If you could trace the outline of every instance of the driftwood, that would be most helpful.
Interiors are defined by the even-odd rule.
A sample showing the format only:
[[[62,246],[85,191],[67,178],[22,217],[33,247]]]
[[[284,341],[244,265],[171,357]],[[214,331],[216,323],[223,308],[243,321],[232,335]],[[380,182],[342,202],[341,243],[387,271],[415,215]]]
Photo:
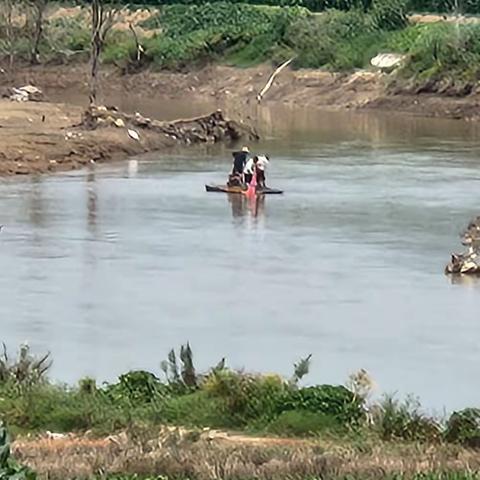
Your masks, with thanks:
[[[267,92],[270,88],[271,87],[276,76],[293,61],[295,57],[292,57],[292,58],[282,64],[273,72],[264,88],[263,88],[257,96],[257,101],[260,103],[262,99]]]
[[[148,130],[166,135],[183,144],[206,143],[214,143],[222,141],[232,141],[243,140],[255,141],[260,138],[254,129],[246,125],[224,117],[223,112],[219,110],[209,115],[168,122],[159,121],[144,117],[138,113],[132,115],[120,112],[114,107],[98,107],[92,106],[84,113],[80,127],[92,130],[100,127],[113,126],[120,128]]]

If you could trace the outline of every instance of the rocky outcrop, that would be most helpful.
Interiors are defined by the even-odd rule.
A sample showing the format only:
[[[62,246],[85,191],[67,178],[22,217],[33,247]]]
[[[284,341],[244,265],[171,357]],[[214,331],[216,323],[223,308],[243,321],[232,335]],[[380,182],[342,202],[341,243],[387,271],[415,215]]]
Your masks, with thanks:
[[[233,141],[244,140],[255,141],[260,138],[254,129],[240,122],[224,118],[223,112],[219,110],[209,115],[189,119],[165,122],[147,118],[138,113],[132,115],[124,113],[113,107],[97,106],[99,107],[91,107],[84,113],[80,127],[90,130],[106,127],[126,128],[132,138],[140,138],[141,129],[166,135],[182,144],[213,143],[224,141]]]
[[[468,247],[467,251],[459,254],[453,253],[450,261],[445,268],[445,273],[450,274],[480,274],[480,215],[470,222],[465,231],[462,233],[461,238],[462,245]]]

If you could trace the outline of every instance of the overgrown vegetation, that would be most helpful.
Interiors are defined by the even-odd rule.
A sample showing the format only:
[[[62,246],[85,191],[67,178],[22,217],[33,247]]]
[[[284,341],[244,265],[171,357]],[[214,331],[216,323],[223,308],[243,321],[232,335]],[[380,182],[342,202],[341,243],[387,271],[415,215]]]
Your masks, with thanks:
[[[0,424],[0,480],[35,480],[36,476],[34,472],[27,468],[19,464],[11,457],[10,448],[10,437],[6,429],[3,424]]]
[[[286,7],[293,6],[299,6],[307,8],[314,12],[322,12],[330,9],[349,10],[357,8],[368,8],[372,0],[230,0],[230,3],[240,3]],[[408,5],[409,11],[416,12],[425,12],[454,13],[458,11],[467,14],[480,14],[480,2],[477,0],[409,0]],[[200,5],[226,0],[121,0],[125,4],[159,6],[174,4],[184,4],[188,5],[195,4]]]
[[[472,91],[480,75],[480,24],[466,24],[440,23],[411,25],[407,19],[408,5],[407,0],[369,0],[368,2],[330,8],[320,15],[313,15],[309,9],[297,4],[283,7],[243,3],[218,2],[201,4],[167,4],[153,11],[137,25],[138,31],[130,24],[130,29],[112,29],[102,42],[104,46],[101,57],[104,62],[116,65],[124,72],[136,72],[143,68],[164,69],[177,71],[199,67],[212,62],[219,62],[237,66],[247,66],[268,61],[275,65],[294,57],[293,68],[321,68],[336,71],[348,71],[370,67],[370,60],[380,52],[391,52],[405,55],[403,66],[390,79],[393,88],[418,92],[437,92],[452,95],[465,95]],[[0,12],[0,28],[5,34],[0,42],[0,52],[9,63],[25,61],[60,62],[87,59],[91,46],[91,26],[86,8],[74,15],[64,17],[41,15],[44,25],[40,28],[38,24],[39,16],[22,16],[20,6],[7,3]]]
[[[120,376],[116,382],[99,386],[92,378],[82,379],[75,388],[53,384],[47,380],[48,355],[38,359],[30,354],[28,347],[22,346],[17,358],[11,360],[6,352],[0,366],[0,419],[6,422],[16,431],[55,431],[62,432],[94,430],[99,433],[109,433],[145,424],[152,428],[168,425],[230,429],[298,436],[308,436],[326,433],[340,437],[362,435],[377,437],[379,441],[448,442],[478,447],[480,436],[480,415],[475,408],[453,413],[446,423],[430,417],[423,413],[418,402],[408,399],[402,403],[389,396],[378,404],[367,401],[373,384],[366,371],[361,371],[350,377],[346,386],[319,385],[303,387],[297,383],[308,373],[311,355],[295,364],[294,374],[290,380],[274,375],[253,374],[229,369],[224,359],[205,373],[200,373],[195,369],[192,349],[189,344],[181,347],[178,355],[173,349],[161,366],[165,379],[144,371],[133,371]]]

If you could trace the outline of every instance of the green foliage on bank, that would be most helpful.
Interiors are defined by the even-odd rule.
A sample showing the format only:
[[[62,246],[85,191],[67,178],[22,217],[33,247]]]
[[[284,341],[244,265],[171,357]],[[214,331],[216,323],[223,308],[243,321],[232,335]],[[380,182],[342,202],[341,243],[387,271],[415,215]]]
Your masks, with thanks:
[[[10,448],[10,437],[6,429],[3,424],[0,424],[0,480],[36,480],[36,477],[35,473],[25,466],[21,465],[12,458]]]
[[[137,6],[162,7],[166,5],[178,4],[189,5],[203,5],[209,3],[223,2],[227,1],[232,4],[242,4],[263,5],[283,7],[290,7],[295,6],[307,8],[313,12],[323,12],[331,9],[335,9],[347,11],[352,9],[361,8],[367,8],[371,5],[371,0],[121,0],[125,5]],[[408,11],[417,13],[424,12],[450,14],[455,13],[475,15],[480,14],[480,0],[409,0],[407,5]]]
[[[14,432],[30,432],[43,431],[68,432],[92,430],[100,434],[107,434],[139,425],[152,429],[166,425],[200,428],[206,427],[301,437],[324,434],[340,437],[376,438],[380,441],[403,441],[427,443],[449,442],[472,447],[480,447],[480,414],[478,408],[455,412],[445,421],[440,421],[425,414],[416,400],[408,399],[402,403],[390,396],[377,403],[367,402],[369,383],[364,374],[350,379],[348,388],[341,385],[318,385],[303,387],[297,383],[308,373],[310,356],[297,364],[291,379],[285,379],[277,375],[253,374],[229,369],[224,360],[204,373],[200,373],[195,369],[193,353],[188,343],[179,352],[171,351],[160,367],[164,378],[146,371],[132,371],[120,376],[116,382],[99,385],[91,378],[82,379],[76,387],[53,384],[47,377],[48,356],[38,360],[23,346],[17,359],[6,356],[0,360],[0,421],[7,423]],[[0,470],[11,466],[7,452],[8,439],[0,428]]]
[[[467,93],[479,76],[480,44],[480,26],[473,24],[456,25],[445,23],[411,25],[408,21],[406,0],[373,0],[368,10],[356,9],[348,11],[330,10],[321,15],[312,15],[306,9],[265,7],[240,4],[232,5],[225,2],[200,6],[175,5],[164,7],[160,13],[146,21],[143,27],[153,29],[156,33],[150,38],[144,40],[145,53],[143,66],[149,65],[154,68],[174,70],[191,69],[214,61],[239,66],[247,66],[267,61],[276,65],[294,56],[293,68],[320,68],[335,71],[348,71],[370,67],[370,60],[379,53],[388,52],[405,54],[406,60],[396,79],[415,90],[425,88],[429,90],[456,94]],[[134,56],[131,40],[127,36],[124,43],[118,35],[110,40],[103,58],[125,68]]]
[[[339,72],[370,68],[370,60],[379,53],[389,52],[405,54],[404,66],[388,79],[393,89],[417,93],[425,92],[452,95],[465,95],[472,91],[480,75],[480,24],[455,24],[443,22],[413,25],[409,23],[407,15],[408,5],[407,0],[369,0],[368,4],[358,5],[347,10],[330,9],[319,15],[313,15],[309,9],[298,6],[283,7],[222,2],[189,5],[179,4],[162,6],[138,27],[142,52],[139,58],[134,38],[130,31],[112,30],[107,37],[102,57],[104,62],[115,65],[124,72],[134,73],[147,68],[155,70],[188,71],[214,62],[241,67],[267,62],[275,66],[293,57],[292,68],[316,68]],[[88,60],[90,45],[90,29],[87,12],[83,9],[77,16],[53,19],[45,24],[43,41],[40,46],[41,60],[46,63],[68,63]],[[12,53],[17,60],[29,61],[30,55],[31,22],[26,22],[24,26],[16,24],[13,43],[0,38],[0,56],[8,57]]]

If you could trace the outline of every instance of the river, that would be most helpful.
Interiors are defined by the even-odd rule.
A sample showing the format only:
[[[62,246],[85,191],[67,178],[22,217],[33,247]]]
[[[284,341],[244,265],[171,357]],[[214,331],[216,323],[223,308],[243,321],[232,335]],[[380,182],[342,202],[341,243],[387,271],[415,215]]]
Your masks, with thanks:
[[[437,411],[475,405],[478,399],[476,381],[480,359],[480,323],[476,317],[480,303],[480,284],[473,280],[454,283],[442,273],[451,252],[460,248],[458,234],[472,216],[480,213],[478,198],[480,131],[475,125],[458,122],[387,116],[277,109],[257,112],[264,139],[254,149],[272,155],[268,184],[285,190],[285,196],[272,196],[255,205],[220,194],[206,194],[204,183],[224,181],[231,154],[226,147],[193,147],[55,176],[3,179],[0,184],[1,223],[6,225],[0,235],[2,340],[12,349],[27,339],[36,352],[51,351],[54,361],[52,377],[70,383],[87,374],[106,381],[131,368],[158,369],[170,349],[190,340],[199,369],[207,368],[225,356],[230,367],[290,375],[294,361],[311,353],[314,359],[307,383],[341,383],[354,371],[365,367],[378,383],[378,393],[417,394],[427,409]]]

